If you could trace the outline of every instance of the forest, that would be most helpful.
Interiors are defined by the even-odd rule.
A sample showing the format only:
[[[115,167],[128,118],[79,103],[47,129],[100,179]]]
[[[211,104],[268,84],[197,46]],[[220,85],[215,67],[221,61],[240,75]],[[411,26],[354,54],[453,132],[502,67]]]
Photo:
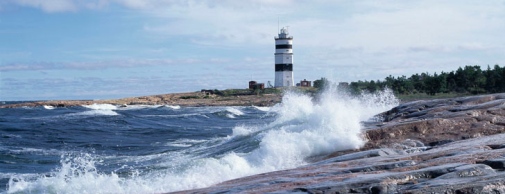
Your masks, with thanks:
[[[347,85],[338,85],[341,87],[347,87],[351,93],[358,94],[362,92],[374,92],[378,90],[382,90],[386,87],[394,91],[394,94],[407,95],[424,93],[430,95],[436,95],[442,93],[480,94],[487,93],[494,93],[505,92],[505,68],[495,64],[492,69],[489,65],[486,70],[482,70],[481,67],[476,65],[477,66],[471,66],[459,67],[456,71],[436,73],[432,74],[428,73],[415,74],[410,76],[411,77],[401,76],[395,77],[390,75],[383,80],[371,81],[362,81],[352,82]],[[322,78],[319,80],[314,80],[314,87],[321,87],[329,83],[326,78]]]

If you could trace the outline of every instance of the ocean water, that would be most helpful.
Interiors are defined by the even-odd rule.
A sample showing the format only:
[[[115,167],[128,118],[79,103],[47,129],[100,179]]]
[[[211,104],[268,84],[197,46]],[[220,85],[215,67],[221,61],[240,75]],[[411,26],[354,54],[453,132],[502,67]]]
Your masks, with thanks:
[[[294,93],[284,94],[283,103],[270,107],[245,106],[241,107],[190,107],[168,106],[137,106],[119,107],[108,104],[99,104],[77,107],[27,107],[8,109],[0,109],[0,193],[159,193],[206,187],[223,181],[255,174],[298,167],[307,164],[307,158],[340,150],[360,147],[365,143],[360,137],[363,127],[363,122],[372,119],[377,114],[398,105],[398,101],[390,91],[353,97],[333,91],[324,93],[321,99],[316,102],[311,97]]]

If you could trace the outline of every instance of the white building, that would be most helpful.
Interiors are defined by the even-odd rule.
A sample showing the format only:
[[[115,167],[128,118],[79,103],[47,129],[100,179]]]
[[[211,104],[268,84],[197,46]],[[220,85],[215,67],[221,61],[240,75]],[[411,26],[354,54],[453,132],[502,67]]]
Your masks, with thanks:
[[[275,36],[275,43],[276,47],[275,56],[275,82],[274,87],[288,87],[294,85],[293,70],[293,60],[292,43],[293,37],[288,36],[289,32],[286,28],[282,28],[279,33],[277,38]]]

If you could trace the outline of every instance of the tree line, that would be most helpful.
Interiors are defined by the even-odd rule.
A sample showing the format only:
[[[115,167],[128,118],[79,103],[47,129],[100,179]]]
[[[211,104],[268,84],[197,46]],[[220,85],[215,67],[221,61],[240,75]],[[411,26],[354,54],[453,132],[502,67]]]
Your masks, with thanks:
[[[476,65],[477,66],[471,66],[459,67],[456,71],[436,73],[433,74],[425,73],[411,75],[410,77],[402,76],[395,77],[390,75],[383,80],[369,81],[363,81],[351,82],[347,87],[350,91],[352,93],[358,94],[364,91],[369,92],[373,92],[387,88],[393,90],[396,94],[405,95],[421,93],[425,93],[429,95],[435,95],[438,93],[468,93],[472,94],[493,93],[505,92],[505,68],[495,64],[492,69],[489,65],[486,70],[482,70],[481,67]],[[326,78],[322,78],[313,82],[316,88],[316,81],[320,87],[328,83]]]

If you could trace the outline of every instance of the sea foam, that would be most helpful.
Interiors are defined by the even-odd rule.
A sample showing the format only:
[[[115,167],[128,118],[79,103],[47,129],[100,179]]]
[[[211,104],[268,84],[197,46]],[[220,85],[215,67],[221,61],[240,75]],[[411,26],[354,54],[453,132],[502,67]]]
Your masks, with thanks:
[[[85,107],[89,109],[98,110],[116,110],[118,107],[114,105],[110,104],[95,104],[97,103],[90,105],[83,105],[83,107]]]
[[[227,107],[226,110],[227,114],[225,115],[229,118],[236,118],[236,116],[241,116],[245,114],[240,110],[234,107]]]
[[[90,109],[92,109],[87,111],[76,113],[72,113],[68,115],[71,116],[93,116],[97,115],[114,116],[119,115],[118,113],[113,110],[119,109],[118,108],[118,107],[114,105],[108,104],[93,104],[91,105],[83,105],[83,107]]]
[[[48,110],[52,110],[56,108],[55,107],[48,105],[44,105],[43,108]]]
[[[294,93],[288,93],[284,95],[282,103],[271,108],[267,114],[275,114],[276,118],[273,122],[260,126],[239,125],[232,130],[234,134],[220,139],[221,143],[217,145],[213,145],[213,149],[218,149],[229,142],[238,141],[249,138],[258,141],[257,147],[251,151],[243,152],[231,150],[217,156],[199,155],[190,155],[197,152],[189,151],[185,154],[181,153],[172,155],[177,157],[168,157],[158,164],[161,169],[140,173],[132,172],[128,177],[120,177],[114,172],[99,172],[96,167],[100,159],[93,156],[84,154],[79,156],[63,156],[61,163],[61,167],[55,170],[51,176],[42,176],[36,179],[25,179],[21,177],[11,177],[8,186],[8,192],[28,192],[45,193],[49,192],[62,193],[86,192],[101,193],[158,193],[205,187],[227,180],[260,173],[297,167],[307,163],[305,159],[309,157],[341,150],[358,148],[364,145],[365,141],[361,136],[362,132],[362,122],[367,120],[379,113],[389,109],[398,104],[398,100],[394,96],[391,91],[385,91],[373,94],[365,94],[357,97],[330,90],[316,100],[306,95]],[[227,111],[239,116],[239,112],[230,107]]]

